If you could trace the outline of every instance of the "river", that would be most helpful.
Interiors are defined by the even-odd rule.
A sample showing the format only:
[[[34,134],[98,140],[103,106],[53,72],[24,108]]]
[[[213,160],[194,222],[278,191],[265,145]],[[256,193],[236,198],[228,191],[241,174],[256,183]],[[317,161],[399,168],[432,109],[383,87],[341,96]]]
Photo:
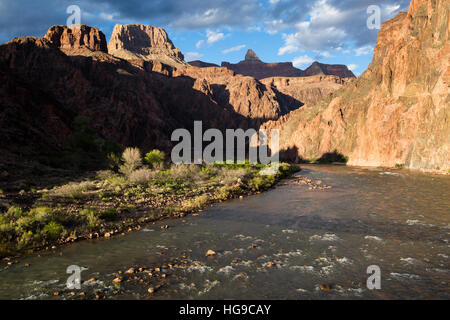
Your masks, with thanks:
[[[382,299],[450,299],[450,267],[450,177],[426,174],[404,170],[366,169],[341,166],[321,166],[307,165],[299,175],[333,187],[325,190],[310,190],[309,186],[286,181],[270,191],[243,199],[238,199],[214,205],[199,215],[147,226],[139,231],[113,238],[84,241],[52,250],[20,258],[18,263],[8,266],[3,261],[0,265],[0,299],[81,299],[77,290],[64,290],[68,276],[65,269],[70,265],[78,265],[89,269],[82,272],[82,292],[102,289],[107,298],[122,299]],[[187,262],[185,266],[176,270],[177,276],[162,289],[149,296],[146,288],[133,284],[126,286],[120,294],[112,295],[114,272],[134,266],[161,265],[184,256]],[[367,268],[372,265],[379,266],[381,290],[368,290],[366,283],[368,277]],[[209,249],[218,253],[211,258],[204,255]],[[161,229],[159,225],[168,225],[169,229]],[[55,291],[61,292],[60,296],[53,296]]]

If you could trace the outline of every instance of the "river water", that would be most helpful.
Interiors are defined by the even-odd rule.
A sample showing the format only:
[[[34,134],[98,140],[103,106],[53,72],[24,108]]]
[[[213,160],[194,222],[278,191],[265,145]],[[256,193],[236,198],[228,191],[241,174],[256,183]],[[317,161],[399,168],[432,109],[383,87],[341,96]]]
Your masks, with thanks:
[[[147,294],[146,288],[130,285],[118,295],[111,294],[106,298],[127,299],[399,299],[450,299],[450,177],[424,174],[403,170],[368,169],[339,166],[319,166],[307,165],[299,175],[334,187],[326,190],[310,190],[309,186],[297,184],[287,181],[266,193],[215,205],[196,217],[166,221],[120,237],[80,242],[51,251],[25,257],[11,267],[0,263],[0,299],[79,299],[79,294],[63,293],[67,277],[66,268],[70,265],[78,265],[89,269],[82,272],[82,292],[101,289],[105,292],[110,292],[114,272],[134,266],[160,265],[184,256],[188,264],[176,271],[179,276],[162,290],[152,295]],[[377,265],[381,271],[381,290],[368,290],[366,283],[368,276],[367,267]],[[213,250],[218,254],[213,257],[205,257],[206,250]],[[169,229],[160,229],[161,224],[169,224]],[[52,296],[54,291],[63,292],[58,297]],[[94,276],[96,281],[85,281]]]

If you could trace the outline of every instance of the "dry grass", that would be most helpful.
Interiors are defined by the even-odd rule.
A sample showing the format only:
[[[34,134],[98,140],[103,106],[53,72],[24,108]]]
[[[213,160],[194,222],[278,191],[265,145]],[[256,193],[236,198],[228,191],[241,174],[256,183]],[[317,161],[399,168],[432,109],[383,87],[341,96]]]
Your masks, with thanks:
[[[241,183],[245,181],[249,174],[249,172],[245,169],[241,169],[231,170],[224,168],[220,171],[218,178],[219,177],[220,184],[227,185],[232,185],[236,183]]]
[[[49,193],[50,196],[78,199],[84,197],[84,192],[89,191],[95,189],[95,186],[93,182],[89,181],[83,181],[85,182],[75,183],[71,183],[52,189]]]
[[[151,170],[147,168],[142,168],[132,172],[129,176],[129,181],[133,184],[141,185],[146,184],[148,184],[154,180],[156,175],[156,172]]]

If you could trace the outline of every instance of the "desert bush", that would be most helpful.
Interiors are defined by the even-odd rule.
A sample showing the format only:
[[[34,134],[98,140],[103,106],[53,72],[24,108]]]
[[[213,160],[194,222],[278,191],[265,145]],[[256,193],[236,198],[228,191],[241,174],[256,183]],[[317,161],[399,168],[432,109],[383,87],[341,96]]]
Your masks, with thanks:
[[[137,148],[126,148],[122,155],[122,159],[123,163],[120,167],[120,172],[128,176],[142,165],[142,157],[139,149]]]
[[[145,155],[145,162],[153,168],[160,168],[163,163],[164,163],[165,157],[165,153],[159,150],[156,149],[149,152]]]
[[[174,181],[181,182],[186,182],[191,181],[192,177],[191,175],[192,173],[188,165],[183,164],[180,164],[176,165],[172,165],[170,169],[170,179],[171,177]]]
[[[111,170],[117,171],[120,167],[121,163],[121,158],[118,154],[114,153],[110,153],[107,157],[108,164]]]
[[[189,200],[185,201],[182,206],[182,209],[186,211],[195,211],[203,208],[208,203],[210,198],[206,195],[202,195]]]
[[[107,180],[115,176],[115,173],[113,171],[107,170],[102,170],[97,172],[96,177],[99,180]]]
[[[75,199],[79,199],[84,197],[84,192],[95,189],[95,186],[93,182],[89,181],[83,181],[85,182],[75,183],[70,183],[53,189],[48,193],[52,196],[62,197]]]
[[[145,168],[141,168],[133,172],[129,175],[129,181],[134,184],[137,184],[142,185],[151,183],[154,179],[156,174],[155,172],[149,169]]]
[[[238,169],[234,170],[232,169],[222,168],[218,176],[220,183],[226,185],[230,185],[241,182],[241,183],[244,182],[249,175],[251,173],[247,170],[245,169]]]
[[[190,165],[180,164],[178,165],[172,165],[170,169],[170,177],[175,183],[182,184],[188,184],[199,183],[203,182],[209,178],[202,170],[201,166],[197,165]]]

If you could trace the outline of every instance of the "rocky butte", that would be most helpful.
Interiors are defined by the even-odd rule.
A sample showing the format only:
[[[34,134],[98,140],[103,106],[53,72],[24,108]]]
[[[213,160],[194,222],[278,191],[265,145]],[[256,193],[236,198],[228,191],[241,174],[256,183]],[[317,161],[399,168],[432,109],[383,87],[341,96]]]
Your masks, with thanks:
[[[344,65],[331,65],[321,64],[317,62],[313,63],[308,69],[304,71],[294,67],[291,62],[273,63],[265,63],[261,61],[254,51],[250,49],[247,53],[244,60],[236,64],[232,64],[227,62],[222,62],[222,66],[234,71],[239,74],[253,77],[260,80],[265,78],[274,77],[302,77],[318,75],[335,75],[343,78],[350,77],[355,78],[354,74]],[[201,62],[192,62],[197,66],[202,67],[206,63],[199,61]]]
[[[279,120],[266,123],[265,128],[281,128],[281,147],[290,157],[308,159],[326,157],[337,155],[348,157],[350,165],[392,167],[398,165],[403,165],[409,168],[440,170],[450,170],[450,98],[449,94],[450,78],[449,63],[450,59],[449,22],[450,3],[446,0],[413,0],[408,11],[399,14],[391,20],[383,23],[374,52],[372,63],[362,76],[318,103],[304,106]]]
[[[159,60],[171,66],[185,65],[184,57],[180,50],[174,46],[164,29],[146,25],[123,25],[117,24],[114,28],[108,47],[108,52],[112,55],[129,60],[137,59],[148,60]]]
[[[335,65],[323,64],[316,61],[309,67],[304,71],[304,75],[306,76],[325,75],[334,75],[343,78],[355,78],[355,77],[354,73],[350,70],[349,70],[347,66],[343,65]]]

